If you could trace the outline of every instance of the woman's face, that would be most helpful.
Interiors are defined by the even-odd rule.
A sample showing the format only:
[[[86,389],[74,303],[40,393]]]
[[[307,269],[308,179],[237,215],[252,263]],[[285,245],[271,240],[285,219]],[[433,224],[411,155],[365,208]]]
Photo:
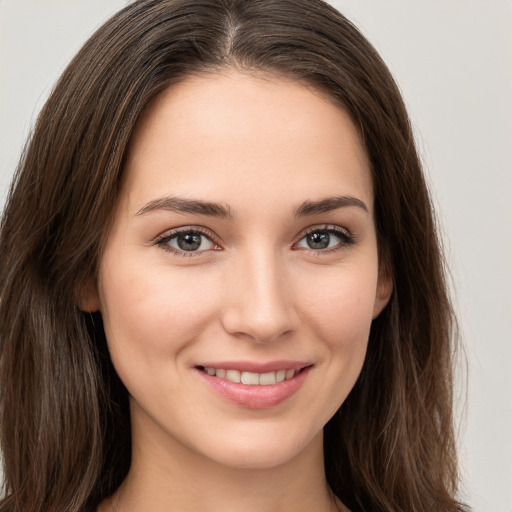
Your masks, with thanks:
[[[157,450],[182,451],[233,467],[270,467],[293,459],[311,445],[321,446],[322,429],[348,395],[362,369],[371,322],[389,300],[390,280],[379,269],[374,221],[372,181],[366,156],[349,116],[313,90],[282,79],[227,72],[188,80],[165,91],[153,102],[139,122],[130,147],[116,215],[101,260],[98,290],[84,301],[84,308],[101,310],[113,364],[129,392],[135,441],[150,437]]]

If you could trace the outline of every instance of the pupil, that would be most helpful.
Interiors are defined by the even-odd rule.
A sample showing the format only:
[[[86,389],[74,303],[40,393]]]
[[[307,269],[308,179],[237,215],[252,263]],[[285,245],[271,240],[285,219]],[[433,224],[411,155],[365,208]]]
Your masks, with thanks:
[[[199,248],[201,244],[201,235],[193,233],[185,233],[187,234],[182,234],[178,236],[177,241],[179,248],[185,251],[193,251]]]
[[[320,233],[319,232],[308,235],[307,240],[308,246],[313,249],[324,249],[328,247],[330,241],[330,237],[329,233]]]

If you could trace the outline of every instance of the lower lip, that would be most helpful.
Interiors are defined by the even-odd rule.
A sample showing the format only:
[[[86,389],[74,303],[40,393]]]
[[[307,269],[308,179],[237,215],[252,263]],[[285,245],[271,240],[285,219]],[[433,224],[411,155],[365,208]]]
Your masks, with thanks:
[[[292,396],[299,390],[306,378],[311,366],[303,369],[291,379],[270,385],[247,385],[240,383],[235,383],[225,379],[209,375],[201,369],[195,369],[206,382],[210,388],[229,401],[241,407],[252,409],[261,409],[270,408],[278,405]]]

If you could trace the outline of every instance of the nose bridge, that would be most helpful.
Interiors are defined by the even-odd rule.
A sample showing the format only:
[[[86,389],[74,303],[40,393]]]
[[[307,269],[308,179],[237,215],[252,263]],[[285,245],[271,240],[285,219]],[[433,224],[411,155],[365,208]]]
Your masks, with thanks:
[[[271,342],[294,329],[296,320],[292,297],[287,282],[287,274],[284,262],[279,253],[271,248],[260,248],[259,250],[245,253],[238,258],[235,271],[229,278],[231,282],[229,287],[231,295],[229,306],[224,315],[224,326],[227,331],[238,336],[248,336],[259,342]]]

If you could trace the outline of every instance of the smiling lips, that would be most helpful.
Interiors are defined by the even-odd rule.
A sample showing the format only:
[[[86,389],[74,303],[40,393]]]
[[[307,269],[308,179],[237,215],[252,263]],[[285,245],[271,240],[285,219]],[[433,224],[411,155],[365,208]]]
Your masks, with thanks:
[[[205,367],[204,370],[208,375],[226,379],[231,382],[240,383],[247,385],[272,385],[292,378],[295,376],[296,370],[292,369],[283,370],[279,370],[275,372],[257,373],[245,371],[242,372],[238,370],[230,369],[218,369],[211,367]]]
[[[200,375],[213,390],[229,401],[245,408],[258,409],[273,407],[286,400],[298,391],[313,365],[307,363],[283,362],[258,366],[239,363],[210,364],[196,367]]]

